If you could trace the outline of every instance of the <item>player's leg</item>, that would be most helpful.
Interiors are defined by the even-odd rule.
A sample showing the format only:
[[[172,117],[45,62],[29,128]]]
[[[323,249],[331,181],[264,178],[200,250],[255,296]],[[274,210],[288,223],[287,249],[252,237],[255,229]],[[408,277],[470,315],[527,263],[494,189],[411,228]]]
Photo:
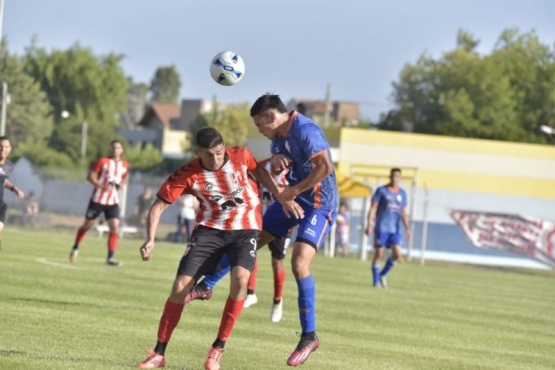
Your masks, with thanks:
[[[1,249],[1,239],[5,223],[7,211],[7,206],[4,202],[0,203],[0,251]]]
[[[209,300],[212,296],[214,287],[226,274],[230,272],[230,266],[227,254],[224,254],[220,260],[214,272],[206,275],[200,282],[196,284],[188,295],[187,295],[185,303],[188,303],[193,300]]]
[[[109,266],[119,266],[122,264],[113,258],[118,246],[120,221],[119,218],[119,205],[116,204],[114,205],[105,206],[104,211],[105,218],[108,224],[109,230],[109,234],[107,242],[107,250],[108,248],[106,263]]]
[[[197,242],[203,248],[189,248],[180,261],[177,271],[177,275],[174,281],[171,292],[166,301],[162,315],[159,322],[157,340],[154,350],[149,352],[149,357],[139,364],[139,368],[156,368],[165,366],[165,351],[168,343],[175,328],[179,323],[185,304],[185,299],[197,280],[202,275],[209,271],[214,269],[223,252],[223,241],[218,236],[220,231],[207,228],[200,228],[195,231]]]
[[[273,240],[269,243],[269,247],[272,257],[272,267],[274,279],[274,294],[272,308],[270,318],[271,322],[278,322],[281,320],[283,312],[283,299],[282,299],[285,280],[284,258],[285,258],[287,249],[290,243],[290,234],[286,237]]]
[[[376,232],[374,236],[374,252],[372,264],[373,287],[379,287],[380,280],[381,276],[380,272],[381,266],[381,261],[383,257],[384,253],[385,246],[387,245],[387,241],[388,233],[382,233]]]
[[[253,268],[256,257],[256,248],[259,231],[255,230],[238,230],[226,232],[226,251],[231,266],[230,279],[230,292],[223,311],[217,337],[208,353],[205,363],[205,369],[212,370],[220,369],[220,362],[224,349],[226,343],[242,311],[245,301],[250,273]]]
[[[83,239],[86,233],[94,224],[96,219],[101,213],[100,205],[91,201],[90,201],[88,205],[87,209],[83,223],[79,228],[76,233],[75,241],[70,253],[69,258],[70,262],[73,263],[77,260],[79,250],[79,246]]]
[[[258,259],[256,259],[254,263],[253,269],[250,275],[250,276],[247,287],[247,295],[245,301],[244,308],[247,308],[257,303],[258,301],[257,297],[255,293],[256,283],[258,268]]]
[[[401,247],[401,243],[402,239],[400,234],[390,234],[388,242],[392,250],[392,254],[387,260],[384,267],[380,273],[380,285],[385,288],[387,287],[387,283],[386,276],[391,270],[395,265],[397,261],[400,257],[402,252]]]
[[[310,269],[311,262],[316,254],[318,249],[325,239],[334,220],[335,216],[334,212],[318,209],[305,209],[305,218],[301,220],[298,228],[297,237],[294,246],[291,260],[293,273],[297,282],[298,292],[298,301],[300,320],[302,331],[300,341],[294,351],[287,360],[288,366],[296,366],[305,362],[310,354],[319,347],[319,340],[316,334],[315,291],[315,281]]]

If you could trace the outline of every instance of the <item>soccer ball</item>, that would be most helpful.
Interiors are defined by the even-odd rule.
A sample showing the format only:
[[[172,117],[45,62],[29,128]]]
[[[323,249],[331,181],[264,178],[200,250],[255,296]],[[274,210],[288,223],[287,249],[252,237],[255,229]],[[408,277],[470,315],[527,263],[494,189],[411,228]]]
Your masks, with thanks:
[[[217,54],[213,59],[210,66],[210,72],[213,79],[219,84],[226,86],[230,86],[236,84],[243,78],[245,71],[245,66],[242,57],[233,51],[224,51]]]

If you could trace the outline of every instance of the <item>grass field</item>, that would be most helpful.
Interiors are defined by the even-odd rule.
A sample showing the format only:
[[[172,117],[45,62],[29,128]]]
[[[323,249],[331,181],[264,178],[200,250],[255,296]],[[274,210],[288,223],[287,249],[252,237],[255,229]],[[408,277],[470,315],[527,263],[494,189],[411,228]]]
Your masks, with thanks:
[[[317,284],[317,322],[321,346],[302,367],[309,369],[555,369],[555,273],[546,271],[493,269],[459,265],[429,264],[424,267],[407,263],[396,266],[389,279],[390,289],[371,289],[369,264],[347,258],[329,259],[319,255],[312,264]],[[122,240],[117,257],[125,262],[121,268],[105,267],[105,241],[90,233],[83,243],[78,264],[70,265],[66,259],[74,235],[8,228],[4,232],[0,257],[0,369],[107,369],[132,368],[146,357],[143,350],[155,344],[158,321],[184,247],[167,243],[158,243],[153,260],[147,263],[141,261],[138,252],[139,240]],[[273,286],[268,251],[264,249],[259,253],[260,265],[257,292],[260,303],[244,310],[228,344],[222,362],[222,369],[286,369],[285,360],[297,344],[299,327],[296,305],[296,286],[289,271],[285,288],[283,321],[278,324],[270,323],[269,316]],[[194,302],[187,306],[166,352],[169,369],[202,369],[206,354],[216,335],[229,284],[227,277],[215,290],[214,298],[206,302]]]

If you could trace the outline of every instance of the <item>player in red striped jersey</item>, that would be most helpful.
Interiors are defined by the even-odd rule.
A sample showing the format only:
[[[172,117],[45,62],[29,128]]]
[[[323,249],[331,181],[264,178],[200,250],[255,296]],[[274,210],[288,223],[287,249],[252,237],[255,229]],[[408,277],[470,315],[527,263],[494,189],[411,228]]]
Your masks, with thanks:
[[[96,219],[103,212],[109,227],[109,235],[107,243],[108,249],[108,254],[106,262],[107,266],[119,266],[121,263],[112,259],[117,248],[119,233],[119,199],[118,192],[126,185],[129,169],[129,165],[122,157],[124,149],[121,141],[117,140],[113,140],[110,144],[110,151],[109,156],[100,158],[91,168],[88,174],[87,179],[94,187],[87,209],[84,221],[82,225],[77,231],[74,245],[71,250],[69,258],[72,263],[76,261],[79,250],[79,245],[83,239],[86,233],[94,224]]]
[[[274,193],[278,192],[277,186],[265,168],[258,165],[251,152],[245,147],[226,148],[222,137],[216,129],[206,126],[197,132],[195,153],[197,158],[184,165],[169,176],[157,193],[157,198],[150,209],[147,222],[147,241],[139,248],[143,260],[149,261],[154,245],[154,239],[161,214],[171,204],[184,194],[191,194],[197,198],[200,204],[196,220],[197,226],[180,262],[175,280],[159,323],[157,343],[153,351],[148,351],[149,357],[139,364],[138,368],[157,368],[165,366],[165,349],[173,331],[179,322],[185,303],[185,298],[200,277],[214,270],[221,257],[226,254],[231,264],[230,285],[230,292],[223,312],[217,337],[209,351],[205,364],[205,369],[220,369],[220,362],[224,347],[243,308],[250,274],[256,257],[257,239],[262,226],[261,207],[257,188],[253,181],[249,179],[249,173]],[[302,217],[301,207],[294,202],[284,203],[284,211],[297,217]]]

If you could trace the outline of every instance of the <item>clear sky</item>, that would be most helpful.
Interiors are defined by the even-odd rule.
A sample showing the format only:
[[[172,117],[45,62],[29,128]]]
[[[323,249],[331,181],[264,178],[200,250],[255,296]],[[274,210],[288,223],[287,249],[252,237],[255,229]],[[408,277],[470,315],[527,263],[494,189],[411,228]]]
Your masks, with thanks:
[[[10,51],[21,54],[35,34],[40,47],[65,49],[77,42],[92,49],[98,55],[112,52],[126,55],[122,65],[126,73],[135,80],[149,83],[157,67],[174,64],[181,76],[181,98],[211,98],[215,93],[219,100],[229,102],[251,102],[266,91],[278,93],[286,100],[295,97],[324,100],[326,84],[332,83],[332,99],[360,102],[363,116],[376,120],[379,114],[391,107],[391,83],[397,79],[404,64],[415,60],[424,51],[436,56],[454,48],[457,31],[462,28],[472,33],[481,41],[479,50],[485,53],[490,51],[501,32],[507,28],[516,27],[523,31],[535,30],[544,44],[555,45],[555,0],[380,0],[295,0],[188,1],[184,0],[4,0],[3,36],[7,36]],[[229,49],[239,53],[246,62],[246,75],[238,85],[223,88],[212,81],[209,74],[209,64],[215,53]]]

